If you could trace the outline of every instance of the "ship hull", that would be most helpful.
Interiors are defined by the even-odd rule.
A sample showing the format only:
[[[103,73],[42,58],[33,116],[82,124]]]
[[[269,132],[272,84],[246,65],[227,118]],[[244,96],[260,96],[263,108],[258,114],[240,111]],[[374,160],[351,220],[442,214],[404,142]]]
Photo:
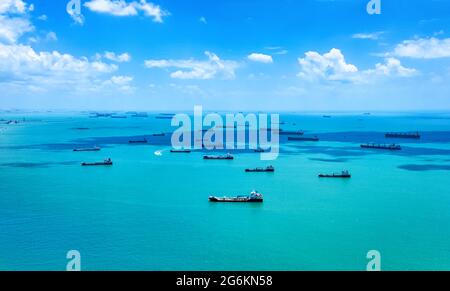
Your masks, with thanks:
[[[232,198],[224,198],[210,197],[209,200],[210,202],[217,203],[262,203],[263,201],[263,199],[250,199]]]
[[[83,163],[80,165],[85,166],[111,166],[114,164],[112,163]]]

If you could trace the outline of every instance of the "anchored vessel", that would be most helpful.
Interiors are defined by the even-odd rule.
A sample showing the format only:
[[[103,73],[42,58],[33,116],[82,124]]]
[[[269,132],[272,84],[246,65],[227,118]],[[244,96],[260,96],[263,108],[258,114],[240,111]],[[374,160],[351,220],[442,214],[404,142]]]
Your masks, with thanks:
[[[254,152],[259,153],[264,153],[265,151],[265,150],[261,148],[258,148],[254,150]]]
[[[249,195],[240,196],[232,197],[222,197],[210,196],[209,199],[210,202],[260,202],[258,203],[263,202],[263,195],[261,194],[256,191],[252,191]]]
[[[399,132],[389,132],[391,133],[386,133],[385,136],[387,138],[398,138],[415,139],[420,139],[421,137],[422,136],[418,133],[420,132],[407,132],[403,133]]]
[[[275,172],[275,168],[273,166],[269,166],[265,168],[258,168],[250,169],[246,169],[245,172]]]
[[[129,143],[132,144],[139,144],[148,143],[147,139],[142,139],[144,140],[130,140]]]
[[[85,148],[73,149],[74,152],[86,152],[99,151],[102,149],[99,147],[95,147],[91,148]]]
[[[300,131],[285,131],[280,129],[279,134],[280,135],[293,135],[300,136],[304,135],[304,132]]]
[[[99,162],[89,163],[85,162],[80,165],[84,166],[109,166],[113,165],[113,163],[111,159],[109,157],[107,160],[106,158],[103,162]]]
[[[316,136],[312,137],[288,137],[288,140],[291,141],[319,141],[319,138]]]
[[[177,150],[173,149],[169,152],[174,153],[191,153],[191,150],[185,149]]]
[[[402,149],[400,145],[394,144],[379,144],[371,143],[369,144],[363,144],[362,143],[361,148],[378,149],[393,150],[400,150]]]
[[[351,174],[346,170],[344,171],[343,171],[339,174],[334,173],[332,174],[320,174],[319,177],[322,178],[351,178]]]
[[[232,160],[235,158],[230,154],[226,154],[228,155],[220,156],[204,156],[203,159],[206,160]]]
[[[157,137],[165,136],[165,134],[163,133],[154,133],[156,134],[152,134],[152,136]]]

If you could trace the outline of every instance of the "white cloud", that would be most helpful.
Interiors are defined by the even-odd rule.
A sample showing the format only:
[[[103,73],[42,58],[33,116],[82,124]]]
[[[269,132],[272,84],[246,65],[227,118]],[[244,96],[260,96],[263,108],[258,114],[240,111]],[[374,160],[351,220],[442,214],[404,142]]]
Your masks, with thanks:
[[[47,21],[48,19],[47,15],[44,14],[40,16],[39,15],[38,20],[44,21]]]
[[[0,3],[0,14],[7,14],[5,13],[14,14],[24,14],[29,11],[33,11],[35,6],[31,5],[27,5],[24,1],[20,0],[2,0]]]
[[[205,52],[205,54],[209,59],[205,61],[199,61],[191,59],[185,60],[146,60],[144,65],[148,68],[175,68],[176,70],[169,75],[173,78],[182,79],[212,79],[216,77],[221,77],[227,79],[231,79],[235,77],[235,71],[239,65],[236,62],[227,60],[221,60],[215,53]]]
[[[16,43],[19,38],[25,33],[33,31],[34,29],[33,25],[26,18],[18,17],[11,17],[0,15],[0,41],[11,43]]]
[[[27,14],[28,12],[33,10],[33,6],[27,4],[21,0],[2,0],[0,3],[0,42],[12,43],[16,43],[21,36],[26,33],[34,30],[33,26],[28,19]]]
[[[104,53],[103,57],[111,61],[122,63],[123,62],[128,62],[132,59],[131,58],[130,54],[126,53],[123,53],[119,55],[113,52],[108,52],[108,51]]]
[[[111,76],[111,80],[114,84],[121,85],[125,85],[129,83],[133,80],[133,77],[129,76],[113,76],[112,78]]]
[[[46,36],[46,40],[49,41],[57,41],[58,37],[57,39],[57,36],[55,32],[48,32]]]
[[[299,59],[301,70],[298,76],[303,79],[309,81],[319,81],[323,80],[328,81],[335,81],[359,83],[368,82],[371,77],[381,76],[386,77],[409,77],[417,75],[418,71],[414,69],[404,67],[398,59],[392,58],[387,58],[384,63],[380,63],[376,64],[375,69],[360,71],[355,65],[347,63],[344,56],[340,50],[334,48],[327,53],[322,55],[317,52],[311,51],[305,53],[305,57]]]
[[[116,65],[106,63],[98,61],[91,62],[86,57],[77,58],[69,54],[63,54],[57,51],[49,52],[38,52],[29,46],[17,44],[0,44],[0,84],[13,85],[18,84],[24,88],[32,87],[44,90],[58,89],[69,90],[76,90],[87,89],[95,87],[105,75],[109,75],[118,69]]]
[[[443,58],[450,57],[450,38],[442,39],[432,37],[430,38],[421,38],[413,40],[408,40],[404,41],[396,46],[392,54],[399,57],[404,57],[426,59]]]
[[[132,82],[134,78],[130,76],[122,76],[118,75],[120,76],[113,76],[108,80],[104,81],[102,85],[105,87],[112,87],[128,93],[134,91],[136,87],[131,86],[131,82]]]
[[[306,52],[304,58],[299,58],[298,61],[301,67],[301,72],[297,75],[303,79],[312,81],[314,80],[323,79],[333,81],[354,81],[357,76],[358,69],[355,65],[346,63],[344,56],[339,49],[332,48],[328,53],[323,55],[313,51]]]
[[[206,18],[202,16],[202,17],[199,18],[199,21],[202,23],[207,24],[207,22]]]
[[[253,53],[248,56],[249,61],[250,60],[256,62],[264,63],[268,64],[269,63],[273,63],[273,59],[272,56],[264,54],[258,53]]]
[[[152,18],[154,22],[163,23],[163,17],[170,15],[168,11],[161,9],[161,7],[145,0],[136,1],[128,2],[124,0],[91,0],[83,5],[94,12],[109,14],[115,16],[133,16],[138,15],[140,11],[143,12],[144,15]]]
[[[384,32],[376,32],[372,33],[359,33],[352,35],[352,38],[357,39],[363,39],[374,40],[378,40],[380,37]]]
[[[379,75],[390,76],[408,77],[416,75],[419,72],[415,69],[407,68],[401,65],[401,63],[398,59],[392,58],[387,58],[384,64],[378,63],[376,66],[375,70],[369,70],[366,72],[370,73],[374,73]]]

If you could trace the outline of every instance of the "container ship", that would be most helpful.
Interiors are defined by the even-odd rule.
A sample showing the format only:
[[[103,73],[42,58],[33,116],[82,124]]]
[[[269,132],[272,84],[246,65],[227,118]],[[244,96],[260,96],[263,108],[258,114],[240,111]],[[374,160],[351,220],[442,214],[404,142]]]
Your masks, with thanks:
[[[320,174],[319,177],[322,178],[351,178],[351,174],[347,171],[343,171],[339,174],[334,173],[332,174]]]
[[[144,140],[130,140],[129,143],[132,144],[144,144],[148,143],[147,139],[142,139]]]
[[[173,149],[169,152],[174,153],[191,153],[191,150],[185,149],[175,150],[177,149]]]
[[[106,159],[102,162],[96,162],[92,163],[84,162],[80,165],[85,166],[112,166],[113,164],[112,160],[109,158],[107,159]]]
[[[372,143],[370,144],[363,144],[362,143],[361,148],[378,149],[393,150],[400,150],[402,149],[400,145],[392,144],[376,144]]]
[[[315,142],[319,141],[319,138],[316,136],[312,137],[288,137],[288,140],[291,141],[315,141]]]
[[[245,172],[275,172],[275,168],[273,166],[269,166],[265,168],[260,168],[246,169]]]
[[[245,202],[259,203],[263,202],[263,195],[257,192],[257,191],[253,191],[248,195],[232,197],[222,197],[210,196],[209,199],[210,202],[234,202],[247,203]]]
[[[220,156],[204,156],[203,159],[206,160],[232,160],[235,158],[230,154],[226,154],[228,155]]]
[[[280,129],[279,134],[280,135],[289,135],[300,136],[304,135],[304,132],[300,131],[285,131]]]
[[[73,149],[74,152],[90,152],[99,151],[102,149],[99,147],[95,147],[91,148],[83,148]]]
[[[385,136],[387,138],[396,138],[413,139],[420,139],[421,137],[422,136],[418,133],[420,132],[407,132],[403,133],[399,132],[389,132],[391,133],[386,133]]]

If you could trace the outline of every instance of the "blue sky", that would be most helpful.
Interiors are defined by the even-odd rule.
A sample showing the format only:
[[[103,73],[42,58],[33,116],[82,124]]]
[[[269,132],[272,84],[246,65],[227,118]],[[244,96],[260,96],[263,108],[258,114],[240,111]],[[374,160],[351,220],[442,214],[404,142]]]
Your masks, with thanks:
[[[205,109],[246,111],[261,110],[290,111],[362,111],[450,110],[450,1],[428,0],[381,0],[382,15],[369,15],[366,10],[367,0],[195,0],[191,1],[163,0],[81,0],[81,16],[66,13],[67,0],[0,0],[0,108],[87,110],[192,110],[194,105],[202,105]]]

